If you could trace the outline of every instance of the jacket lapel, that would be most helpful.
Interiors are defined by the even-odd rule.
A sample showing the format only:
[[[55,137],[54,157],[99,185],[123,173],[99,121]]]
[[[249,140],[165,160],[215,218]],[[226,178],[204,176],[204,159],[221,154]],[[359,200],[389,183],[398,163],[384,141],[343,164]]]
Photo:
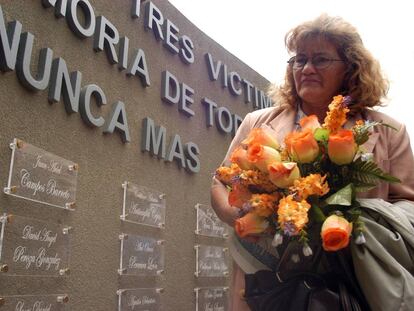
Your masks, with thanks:
[[[291,108],[287,108],[289,109],[285,109],[272,120],[269,122],[269,126],[276,132],[277,139],[280,144],[284,146],[284,141],[285,137],[288,133],[293,131],[295,127],[295,121],[296,113],[295,109]]]

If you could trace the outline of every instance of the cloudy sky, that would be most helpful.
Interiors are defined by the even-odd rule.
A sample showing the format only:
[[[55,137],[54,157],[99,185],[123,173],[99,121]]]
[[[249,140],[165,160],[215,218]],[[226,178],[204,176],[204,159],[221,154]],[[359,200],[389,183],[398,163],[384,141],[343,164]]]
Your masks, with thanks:
[[[356,26],[365,44],[375,57],[381,62],[382,68],[391,83],[387,107],[380,109],[406,124],[414,145],[414,101],[411,97],[410,90],[414,88],[414,38],[413,34],[414,22],[410,1],[402,0],[385,1],[377,0],[349,0],[345,1],[331,0],[297,0],[293,1],[259,0],[252,1],[244,0],[211,0],[205,1],[183,0],[168,0],[199,28],[229,51],[266,78],[273,82],[280,82],[283,78],[286,62],[288,58],[284,45],[284,36],[287,31],[301,22],[314,18],[324,12],[333,15],[339,15]]]

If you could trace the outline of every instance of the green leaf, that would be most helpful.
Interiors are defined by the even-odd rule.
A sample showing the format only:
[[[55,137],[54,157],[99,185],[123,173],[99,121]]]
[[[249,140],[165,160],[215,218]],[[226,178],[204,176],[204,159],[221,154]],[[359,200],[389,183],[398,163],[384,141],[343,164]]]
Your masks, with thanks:
[[[311,204],[311,207],[312,217],[315,221],[320,222],[325,222],[323,221],[327,218],[326,217],[322,210],[319,206],[315,204]]]
[[[349,206],[352,204],[353,194],[353,188],[352,184],[348,184],[348,185],[338,191],[327,198],[325,200],[326,204],[331,205],[340,205]]]
[[[314,133],[314,137],[316,141],[328,141],[329,135],[329,130],[321,128],[317,128]]]
[[[386,181],[392,183],[397,183],[401,182],[399,179],[389,174],[384,172],[379,168],[375,162],[370,160],[368,161],[363,161],[359,158],[352,163],[351,162],[350,169],[351,179],[353,183],[357,185],[362,184],[366,184],[370,185],[374,184],[379,180]]]

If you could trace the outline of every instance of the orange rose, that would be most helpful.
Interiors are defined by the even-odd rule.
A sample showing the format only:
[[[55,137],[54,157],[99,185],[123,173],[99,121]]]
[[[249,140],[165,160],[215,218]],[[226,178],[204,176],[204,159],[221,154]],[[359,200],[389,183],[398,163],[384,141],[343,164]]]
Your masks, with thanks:
[[[239,146],[233,151],[231,155],[230,160],[232,163],[236,163],[241,169],[245,170],[249,170],[254,168],[254,166],[248,159],[248,155],[247,150]]]
[[[349,243],[349,238],[352,231],[352,223],[350,223],[344,218],[340,216],[335,215],[331,215],[323,223],[321,231],[321,235],[323,243],[323,247],[325,251],[336,251],[343,248],[347,247]]]
[[[349,130],[342,129],[335,133],[330,135],[328,141],[328,155],[331,161],[336,164],[341,165],[347,164],[351,163],[355,156],[357,150],[357,146],[354,140],[353,131]]]
[[[248,147],[248,157],[249,161],[253,163],[257,169],[258,168],[261,172],[267,173],[267,166],[271,163],[275,161],[281,162],[280,161],[281,159],[278,151],[270,147],[258,144],[254,144]]]
[[[313,161],[318,156],[319,152],[319,147],[313,135],[313,131],[309,128],[303,131],[299,132],[294,132],[290,133],[286,136],[285,141],[286,147],[289,154],[295,162],[304,163],[309,163]]]
[[[280,188],[286,188],[292,186],[296,179],[300,178],[300,172],[298,167],[296,163],[292,162],[272,162],[268,167],[269,177],[270,181]]]
[[[262,127],[252,129],[247,138],[241,142],[243,145],[247,145],[249,146],[253,144],[258,144],[270,147],[276,149],[280,146],[278,142],[275,137],[276,137],[276,133],[268,126],[263,125]]]
[[[252,196],[252,194],[248,189],[248,188],[240,184],[234,184],[231,191],[229,193],[228,199],[228,203],[232,206],[239,207],[237,208],[242,208],[243,204],[249,201]]]
[[[265,217],[258,216],[257,214],[253,213],[249,213],[244,216],[240,218],[235,221],[235,230],[237,234],[238,235],[243,238],[250,234],[255,234],[264,232],[267,228],[268,228],[269,224]]]
[[[321,126],[316,115],[311,115],[301,119],[299,122],[302,129],[303,130],[310,128],[313,132],[316,129],[321,127]]]

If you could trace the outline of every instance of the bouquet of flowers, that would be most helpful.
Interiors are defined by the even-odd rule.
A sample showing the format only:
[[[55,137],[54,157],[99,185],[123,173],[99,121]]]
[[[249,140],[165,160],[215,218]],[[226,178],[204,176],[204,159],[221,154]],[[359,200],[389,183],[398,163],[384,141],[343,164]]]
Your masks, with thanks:
[[[334,97],[324,122],[321,126],[316,116],[312,115],[300,120],[300,130],[289,133],[285,138],[283,146],[276,140],[272,128],[264,126],[252,130],[244,141],[233,152],[230,159],[232,165],[219,167],[214,175],[229,188],[229,204],[239,208],[239,217],[235,223],[235,231],[241,238],[251,234],[269,233],[275,236],[271,245],[276,247],[282,243],[284,238],[296,239],[303,244],[303,252],[306,257],[313,254],[309,244],[309,239],[319,239],[315,236],[308,236],[307,227],[310,222],[320,224],[320,242],[325,251],[336,251],[348,246],[350,237],[354,237],[357,244],[365,243],[363,223],[360,219],[361,207],[356,198],[356,192],[366,191],[376,186],[377,181],[399,182],[398,179],[382,171],[373,160],[373,155],[364,151],[362,145],[368,140],[374,126],[390,126],[378,121],[357,121],[351,129],[342,128],[346,122],[350,98],[339,95]]]

